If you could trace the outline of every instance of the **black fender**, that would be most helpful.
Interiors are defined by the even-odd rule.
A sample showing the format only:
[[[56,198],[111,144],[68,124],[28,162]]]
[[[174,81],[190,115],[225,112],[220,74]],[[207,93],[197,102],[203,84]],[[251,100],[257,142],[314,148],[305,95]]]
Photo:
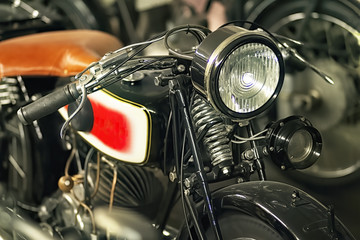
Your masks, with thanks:
[[[295,187],[282,183],[270,181],[254,181],[231,185],[218,190],[212,194],[213,203],[217,213],[219,214],[226,209],[237,210],[243,213],[257,217],[271,226],[275,229],[286,239],[355,239],[337,217],[332,215],[330,210],[307,193]]]

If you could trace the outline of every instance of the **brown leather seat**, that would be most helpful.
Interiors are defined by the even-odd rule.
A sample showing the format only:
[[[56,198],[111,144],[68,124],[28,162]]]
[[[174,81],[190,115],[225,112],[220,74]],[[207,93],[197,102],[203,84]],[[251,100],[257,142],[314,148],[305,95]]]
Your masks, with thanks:
[[[111,35],[103,32],[92,30],[66,30],[64,31],[58,31],[34,34],[10,39],[0,42],[0,78],[7,76],[59,76],[63,77],[76,75],[91,63],[98,60],[107,52],[115,50],[123,46],[118,39]]]

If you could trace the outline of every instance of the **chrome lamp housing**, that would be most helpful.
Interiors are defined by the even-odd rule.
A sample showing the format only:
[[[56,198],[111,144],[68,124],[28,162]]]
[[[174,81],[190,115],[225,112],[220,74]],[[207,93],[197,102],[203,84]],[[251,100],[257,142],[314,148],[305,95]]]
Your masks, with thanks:
[[[276,98],[282,86],[284,77],[284,62],[281,53],[273,39],[265,32],[261,30],[248,30],[235,26],[225,26],[211,33],[199,46],[195,54],[191,67],[191,75],[193,83],[196,89],[205,96],[216,109],[234,120],[239,119],[250,119],[267,109]]]
[[[318,130],[312,126],[308,120],[300,116],[291,116],[273,123],[268,127],[266,152],[269,154],[273,162],[283,170],[290,168],[293,169],[304,169],[309,167],[315,163],[320,156],[322,145],[322,139]]]

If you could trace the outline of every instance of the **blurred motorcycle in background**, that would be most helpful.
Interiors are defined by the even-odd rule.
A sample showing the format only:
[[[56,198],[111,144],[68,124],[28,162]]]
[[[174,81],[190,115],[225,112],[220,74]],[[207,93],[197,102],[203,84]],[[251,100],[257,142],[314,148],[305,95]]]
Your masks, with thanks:
[[[244,4],[241,8],[247,20],[258,23],[271,31],[290,38],[297,41],[287,41],[289,45],[295,48],[307,61],[321,69],[326,69],[326,73],[334,79],[334,84],[330,85],[321,80],[321,77],[305,65],[301,68],[298,63],[287,70],[284,89],[277,101],[277,105],[272,119],[278,119],[290,114],[298,114],[306,116],[319,130],[323,136],[324,146],[323,152],[318,162],[308,169],[302,171],[298,171],[296,175],[297,179],[308,184],[322,186],[334,186],[345,185],[360,179],[360,151],[357,145],[360,126],[358,122],[359,116],[360,46],[360,2],[355,0],[327,1],[300,1],[250,1]],[[233,10],[232,17],[237,18]]]
[[[336,86],[334,92],[345,96],[330,104],[346,111],[356,94],[349,97],[344,91],[354,92],[355,88],[344,83],[335,76],[340,73],[357,79],[358,65],[357,39],[359,33],[336,21],[328,26],[309,10],[308,15],[294,14],[301,19],[315,18],[316,25],[331,27],[330,36],[340,31],[346,49],[355,61],[350,61],[333,48],[330,56],[341,67],[346,66],[350,71],[336,69],[333,86],[325,82],[327,77],[316,70],[316,66],[325,70],[321,62],[302,62],[296,50],[311,60],[310,52],[319,51],[319,55],[329,59],[318,45],[302,44],[296,36],[275,28],[276,36],[262,29],[250,30],[226,25],[212,33],[206,28],[188,25],[167,31],[146,42],[117,50],[123,45],[111,36],[95,31],[72,31],[45,33],[2,41],[1,106],[1,176],[5,219],[28,216],[37,223],[33,229],[40,227],[54,237],[67,238],[72,235],[78,238],[108,235],[115,229],[126,225],[122,217],[130,219],[134,216],[116,207],[128,208],[142,214],[155,226],[130,224],[134,235],[141,227],[145,234],[169,234],[169,238],[189,239],[213,235],[215,239],[266,235],[272,239],[291,239],[295,237],[352,239],[351,235],[336,218],[332,208],[325,207],[297,188],[266,180],[265,161],[271,159],[282,169],[295,168],[298,174],[328,180],[344,178],[318,174],[316,161],[323,143],[328,141],[326,131],[340,121],[340,117],[325,120],[327,128],[319,126],[319,120],[308,114],[312,108],[326,105],[316,92]],[[163,38],[170,56],[144,56],[143,52],[150,44]],[[16,224],[7,224],[2,221],[0,225],[9,227],[2,236],[13,234],[14,238],[30,234]],[[93,208],[100,210],[94,215],[116,221],[114,227],[106,226],[101,231],[102,222],[93,217]],[[254,11],[262,4],[255,4],[251,13],[262,12],[255,18],[256,22],[273,23],[266,18],[266,11]],[[78,102],[60,110],[61,116],[55,113],[37,120],[39,110],[43,116],[69,103],[69,99]],[[261,75],[261,71],[272,72],[276,64],[280,72],[273,72],[274,85],[265,86],[269,76]],[[33,101],[33,107],[21,108],[20,117],[32,125],[23,126],[15,114],[20,106]],[[314,82],[299,88],[294,82],[294,76]],[[298,117],[300,113],[311,119],[324,135],[322,142],[319,134],[306,118]],[[67,87],[43,99],[37,99],[65,83]],[[303,90],[316,82],[309,94],[290,94],[295,90]],[[265,117],[272,116],[260,131],[255,125]],[[225,76],[238,76],[242,74],[241,81],[224,82]],[[256,52],[264,48],[272,57],[262,58]],[[339,113],[322,110],[322,115],[329,114],[329,118]],[[283,69],[282,55],[286,57],[287,69]],[[250,102],[250,96],[259,88],[259,93]],[[257,63],[265,65],[267,69],[255,68]],[[248,51],[251,57],[246,58],[241,51]],[[230,71],[241,66],[244,72]],[[175,210],[176,226],[171,225]],[[287,79],[280,93],[283,76]],[[184,222],[179,220],[179,215],[187,216]],[[282,24],[296,32],[295,27],[286,24]],[[245,110],[238,110],[239,101]],[[71,118],[70,130],[65,130]],[[273,88],[267,96],[265,89]],[[253,180],[257,172],[259,181]],[[303,216],[295,220],[292,215]],[[176,207],[181,208],[180,214],[176,212]],[[275,109],[270,106],[275,99]],[[303,77],[304,72],[312,77]],[[227,92],[235,97],[226,97]],[[236,222],[244,223],[241,228]],[[236,100],[236,94],[243,96]],[[277,6],[269,3],[266,7]],[[61,130],[63,139],[58,136]]]
[[[8,0],[0,2],[0,40],[3,40],[18,36],[22,36],[28,34],[55,30],[74,29],[93,29],[111,32],[111,27],[104,8],[100,2],[96,0],[78,0],[70,1],[66,0],[62,1],[44,0],[30,0],[26,1],[16,0]]]

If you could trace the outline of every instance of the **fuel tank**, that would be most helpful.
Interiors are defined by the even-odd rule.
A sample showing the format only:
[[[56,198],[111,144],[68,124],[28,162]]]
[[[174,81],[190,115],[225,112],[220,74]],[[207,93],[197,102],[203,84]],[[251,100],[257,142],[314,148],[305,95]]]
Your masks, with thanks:
[[[98,91],[88,95],[88,99],[84,107],[71,122],[72,127],[78,131],[79,135],[93,147],[109,157],[121,161],[141,165],[156,165],[162,159],[164,138],[167,120],[169,112],[168,93],[168,87],[155,86],[154,79],[159,73],[147,71],[139,72],[126,79],[117,82],[104,89]],[[67,118],[76,108],[77,102],[68,106],[67,110],[64,108],[60,110],[61,115]]]

